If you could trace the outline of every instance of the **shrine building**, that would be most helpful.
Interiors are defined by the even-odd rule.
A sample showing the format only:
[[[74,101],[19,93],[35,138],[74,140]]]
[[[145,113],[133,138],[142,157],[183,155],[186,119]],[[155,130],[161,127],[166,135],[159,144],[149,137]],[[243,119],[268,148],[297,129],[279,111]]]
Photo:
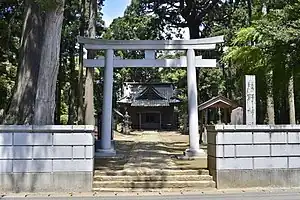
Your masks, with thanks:
[[[132,129],[141,130],[174,130],[178,128],[178,115],[176,110],[177,106],[182,102],[176,95],[176,91],[174,85],[171,83],[149,83],[125,82],[123,88],[123,95],[118,101],[124,113],[127,111],[130,117]]]

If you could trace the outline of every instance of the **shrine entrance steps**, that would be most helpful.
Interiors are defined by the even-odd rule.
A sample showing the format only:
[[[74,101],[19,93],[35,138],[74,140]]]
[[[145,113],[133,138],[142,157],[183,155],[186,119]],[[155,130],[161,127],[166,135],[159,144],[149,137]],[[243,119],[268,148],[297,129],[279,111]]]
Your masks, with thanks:
[[[139,191],[143,192],[160,191],[198,191],[216,188],[215,184],[207,169],[207,158],[205,157],[195,160],[177,160],[174,155],[179,155],[187,148],[188,142],[188,136],[178,134],[169,132],[144,133],[140,132],[129,135],[116,134],[116,147],[118,155],[114,158],[96,159],[95,161],[94,184],[93,182],[94,191],[103,192],[122,192]]]

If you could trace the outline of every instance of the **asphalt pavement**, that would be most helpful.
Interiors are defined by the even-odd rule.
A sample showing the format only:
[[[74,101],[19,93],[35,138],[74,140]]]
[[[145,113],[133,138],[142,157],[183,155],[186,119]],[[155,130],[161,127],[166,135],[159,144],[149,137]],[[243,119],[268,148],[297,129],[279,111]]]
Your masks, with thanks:
[[[248,193],[221,194],[219,193],[217,194],[176,194],[166,195],[144,195],[134,194],[123,196],[114,195],[108,196],[73,196],[49,197],[45,196],[35,197],[26,196],[20,197],[10,197],[8,196],[0,197],[1,200],[25,200],[23,199],[30,200],[43,200],[47,199],[58,200],[88,200],[143,200],[237,200],[239,199],[246,200],[300,200],[300,192],[252,192]]]

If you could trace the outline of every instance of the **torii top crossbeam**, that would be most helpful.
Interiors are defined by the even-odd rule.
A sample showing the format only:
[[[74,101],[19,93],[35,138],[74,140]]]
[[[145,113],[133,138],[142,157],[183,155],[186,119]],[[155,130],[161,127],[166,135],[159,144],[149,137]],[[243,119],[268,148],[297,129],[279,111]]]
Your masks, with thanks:
[[[219,36],[207,38],[187,40],[109,40],[95,39],[78,36],[78,42],[83,44],[86,49],[115,49],[115,50],[120,49],[137,50],[141,49],[146,50],[182,50],[193,49],[200,50],[200,49],[204,50],[215,49],[217,43],[224,43],[224,36]]]

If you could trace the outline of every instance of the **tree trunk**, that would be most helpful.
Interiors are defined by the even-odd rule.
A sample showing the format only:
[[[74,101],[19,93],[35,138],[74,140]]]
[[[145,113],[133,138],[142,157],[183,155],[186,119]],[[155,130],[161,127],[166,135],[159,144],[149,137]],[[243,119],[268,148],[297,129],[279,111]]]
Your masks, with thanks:
[[[80,44],[79,49],[79,68],[78,87],[78,124],[84,124],[84,112],[83,91],[83,67],[84,69],[83,62],[83,44]],[[86,2],[87,1],[83,0],[81,2],[81,9],[80,28],[80,36],[84,36],[85,24],[86,4]]]
[[[274,107],[273,90],[273,71],[269,71],[266,78],[267,86],[267,118],[268,124],[274,125],[275,123],[275,114]]]
[[[294,89],[294,78],[293,73],[291,73],[288,84],[288,94],[289,110],[289,118],[290,124],[296,124],[295,106]]]
[[[200,37],[200,35],[199,24],[190,23],[192,24],[189,26],[189,31],[190,39],[199,39]]]
[[[69,78],[70,86],[69,98],[68,117],[68,124],[73,125],[76,119],[76,104],[75,100],[76,96],[76,86],[77,88],[76,79],[76,75],[75,66],[76,68],[75,59],[75,54],[74,50],[75,48],[75,44],[71,45],[71,46],[69,50],[70,54],[69,62],[70,74]]]
[[[87,68],[86,73],[85,94],[85,124],[91,125],[95,125],[94,108],[94,91],[93,93],[94,87],[93,88],[94,78],[94,68]],[[91,39],[96,37],[96,26],[97,6],[97,0],[92,0],[90,1],[89,10],[89,20],[88,35]],[[95,55],[93,51],[89,50],[87,57],[90,59],[93,59]]]
[[[25,0],[25,12],[23,28],[21,41],[20,54],[20,61],[18,69],[17,81],[14,89],[14,93],[7,111],[4,121],[5,124],[32,124],[33,120],[34,107],[35,101],[37,82],[39,70],[39,66],[41,57],[41,50],[43,43],[43,35],[42,31],[44,23],[42,13],[38,5],[30,0]]]
[[[41,51],[40,70],[39,68],[38,83],[36,97],[35,101],[34,120],[34,124],[40,125],[43,124],[54,124],[55,98],[55,93],[59,64],[59,58],[61,35],[62,25],[63,21],[64,7],[64,0],[60,0],[54,7],[56,7],[45,11],[45,25],[43,30],[44,38],[42,47]]]
[[[56,89],[56,103],[55,116],[56,114],[55,120],[55,124],[59,125],[60,123],[61,125],[61,100],[62,92],[61,94],[62,85],[64,77],[64,72],[63,68],[64,64],[64,60],[60,57],[60,62],[58,78]],[[61,53],[60,56],[62,56]]]
[[[231,61],[229,61],[227,69],[225,73],[227,72],[228,73],[225,80],[226,82],[226,86],[227,94],[229,99],[234,99],[233,96],[234,93],[235,95],[234,89],[234,87],[235,89],[234,84],[232,80],[232,71],[230,70],[234,70],[233,69]]]
[[[252,0],[247,0],[247,4],[248,10],[247,8],[248,14],[248,25],[251,26],[252,18]]]

